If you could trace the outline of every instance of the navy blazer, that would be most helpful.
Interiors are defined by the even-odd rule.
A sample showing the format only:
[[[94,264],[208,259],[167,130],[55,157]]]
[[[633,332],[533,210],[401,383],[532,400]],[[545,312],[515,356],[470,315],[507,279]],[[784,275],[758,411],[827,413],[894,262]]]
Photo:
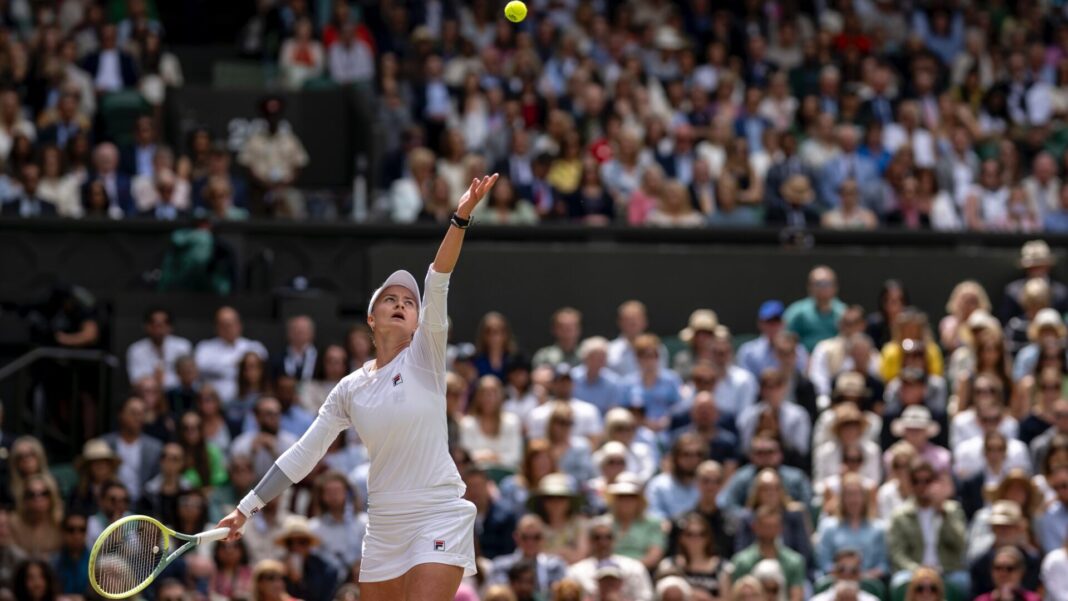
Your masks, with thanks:
[[[132,56],[129,54],[120,50],[119,53],[122,83],[124,88],[132,88],[136,86],[139,80],[136,64]],[[100,64],[100,52],[96,52],[87,56],[83,61],[81,67],[95,80]]]
[[[113,204],[117,204],[123,212],[125,216],[132,216],[137,213],[131,187],[131,178],[123,172],[116,172],[116,190],[117,198],[109,199]],[[81,196],[83,203],[84,207],[88,196],[89,185],[99,178],[98,174],[93,174],[87,182],[81,187]]]

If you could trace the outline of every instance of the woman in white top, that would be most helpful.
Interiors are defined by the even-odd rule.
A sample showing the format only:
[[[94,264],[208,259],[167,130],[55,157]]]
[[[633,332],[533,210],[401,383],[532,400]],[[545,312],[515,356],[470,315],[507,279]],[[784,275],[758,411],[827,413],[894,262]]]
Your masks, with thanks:
[[[325,402],[308,431],[278,459],[258,485],[218,525],[232,529],[229,539],[236,539],[247,520],[285,490],[307,476],[342,430],[354,425],[371,457],[368,479],[368,523],[359,578],[363,601],[430,600],[451,601],[463,577],[476,573],[473,537],[476,506],[462,498],[466,488],[448,451],[445,403],[445,362],[448,326],[446,305],[449,279],[457,261],[471,213],[498,178],[494,176],[473,179],[466,193],[460,198],[455,215],[426,277],[422,302],[414,276],[403,270],[392,273],[370,299],[367,319],[378,351],[376,359],[341,380]]]
[[[467,415],[461,420],[460,445],[468,451],[476,462],[489,463],[513,469],[517,469],[522,453],[523,440],[520,421],[516,415],[502,410],[504,399],[503,386],[497,376],[487,375],[479,379]]]

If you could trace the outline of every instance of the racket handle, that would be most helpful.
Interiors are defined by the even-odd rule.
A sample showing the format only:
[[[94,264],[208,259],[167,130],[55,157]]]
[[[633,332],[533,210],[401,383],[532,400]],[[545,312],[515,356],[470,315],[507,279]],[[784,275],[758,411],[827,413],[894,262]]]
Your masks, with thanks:
[[[206,531],[196,535],[196,540],[197,544],[201,544],[218,541],[226,538],[230,533],[230,528],[218,528]]]

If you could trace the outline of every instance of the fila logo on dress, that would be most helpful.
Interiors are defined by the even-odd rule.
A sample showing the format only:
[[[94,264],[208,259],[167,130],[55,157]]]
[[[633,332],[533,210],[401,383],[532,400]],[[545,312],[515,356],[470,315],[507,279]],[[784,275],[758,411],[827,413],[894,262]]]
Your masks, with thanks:
[[[445,540],[441,539],[436,539],[438,540],[434,540],[434,551],[445,551]]]
[[[398,385],[403,383],[403,379],[401,375],[402,374],[397,373],[392,379],[392,383],[395,388]]]

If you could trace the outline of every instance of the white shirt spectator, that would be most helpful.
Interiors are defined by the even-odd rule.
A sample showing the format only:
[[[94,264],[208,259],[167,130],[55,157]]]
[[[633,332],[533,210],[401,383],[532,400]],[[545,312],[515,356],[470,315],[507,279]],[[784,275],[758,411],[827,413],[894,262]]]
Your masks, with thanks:
[[[1046,593],[1045,597],[1046,601],[1068,601],[1068,551],[1063,547],[1048,553],[1041,564],[1041,577]]]
[[[836,441],[827,441],[816,448],[813,458],[813,481],[823,481],[829,478],[840,474],[842,465],[842,446]],[[860,445],[864,460],[859,473],[867,479],[877,483],[881,480],[881,454],[880,447],[875,443],[869,440],[862,440]]]
[[[170,388],[178,385],[178,378],[175,372],[175,363],[177,359],[192,352],[192,345],[189,340],[177,336],[169,335],[164,338],[162,348],[157,348],[148,337],[144,338],[135,342],[128,347],[126,356],[128,376],[131,383],[135,382],[145,377],[153,375],[158,368],[163,370],[163,388]]]
[[[813,447],[817,449],[823,444],[833,439],[833,434],[832,430],[835,419],[834,411],[826,410],[819,413],[813,428]],[[868,423],[863,436],[866,439],[878,445],[880,441],[880,437],[882,429],[882,418],[873,412],[868,411],[864,413]]]
[[[118,470],[118,478],[126,488],[132,502],[139,499],[142,488],[141,478],[140,480],[142,456],[141,452],[142,438],[138,437],[133,443],[127,443],[120,435],[117,439],[116,453],[122,460]]]
[[[363,41],[354,38],[350,43],[346,44],[340,40],[329,47],[329,70],[331,78],[336,82],[341,83],[367,82],[374,78],[374,57],[372,52]]]
[[[911,142],[915,166],[923,168],[934,168],[936,163],[935,145],[933,136],[926,129],[918,128],[910,133],[902,125],[893,122],[885,127],[883,135],[883,145],[892,155],[903,145]]]
[[[581,400],[572,398],[567,402],[572,410],[574,423],[572,433],[576,435],[589,437],[601,437],[605,430],[600,412],[595,405]],[[528,439],[546,438],[548,421],[554,408],[554,403],[549,401],[531,410],[527,417],[526,427]]]
[[[717,407],[720,411],[737,417],[747,408],[751,406],[756,402],[759,391],[759,385],[754,376],[746,370],[736,365],[729,365],[723,378],[718,381],[713,392]]]
[[[599,590],[596,575],[600,563],[611,563],[618,566],[623,575],[622,598],[637,601],[653,601],[653,592],[648,570],[637,560],[616,554],[604,560],[599,560],[594,557],[589,557],[569,566],[567,576],[579,582],[588,595],[596,599]]]
[[[121,90],[123,86],[123,82],[121,70],[121,64],[119,51],[115,48],[108,50],[102,50],[99,55],[99,64],[94,82],[97,89],[106,92],[111,92]]]
[[[479,418],[473,415],[467,415],[460,422],[460,436],[461,446],[473,455],[481,451],[490,451],[497,456],[495,464],[514,469],[518,468],[522,457],[523,440],[521,424],[519,418],[511,413],[502,411],[500,417],[499,433],[495,436],[490,436],[482,431]]]
[[[978,473],[987,465],[983,452],[983,437],[975,437],[957,445],[953,452],[954,465],[953,470],[960,480],[965,480]],[[1005,469],[1022,468],[1030,474],[1032,470],[1031,460],[1027,445],[1016,439],[1010,437],[1007,441],[1007,455],[1005,461]]]
[[[237,375],[239,359],[247,352],[254,352],[266,361],[268,354],[262,343],[241,336],[231,344],[220,338],[216,337],[197,343],[195,350],[195,362],[205,382],[211,383],[225,404],[234,399],[237,393]]]
[[[983,433],[974,408],[970,408],[957,414],[952,420],[950,425],[949,440],[950,448],[955,449],[962,443],[972,438],[982,438]],[[1004,415],[997,429],[1008,439],[1016,439],[1018,434],[1018,421],[1010,415]]]

